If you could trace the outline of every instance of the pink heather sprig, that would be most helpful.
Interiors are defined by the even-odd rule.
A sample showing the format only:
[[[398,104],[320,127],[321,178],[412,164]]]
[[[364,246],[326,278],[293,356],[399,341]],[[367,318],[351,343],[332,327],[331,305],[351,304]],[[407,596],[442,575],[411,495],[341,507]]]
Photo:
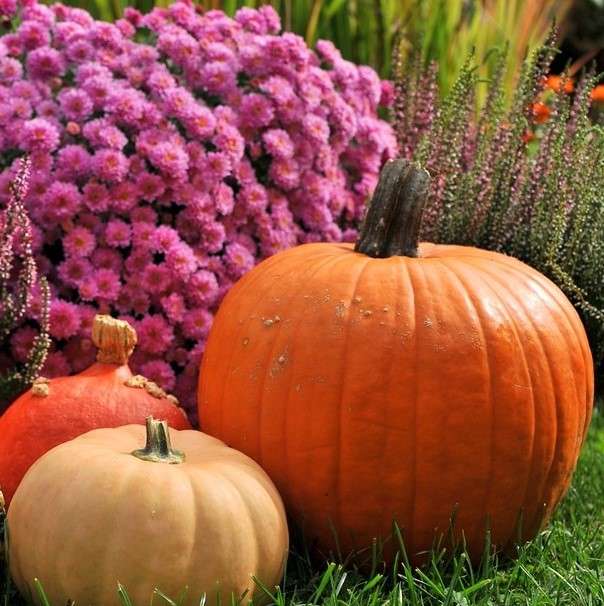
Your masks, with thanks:
[[[26,201],[35,229],[34,253],[52,288],[51,331],[56,346],[43,373],[50,374],[81,369],[82,347],[90,337],[90,314],[99,309],[135,323],[141,342],[133,361],[134,372],[146,372],[193,410],[195,378],[213,315],[230,286],[261,259],[301,242],[352,240],[383,162],[397,153],[391,127],[378,117],[378,107],[392,102],[392,88],[367,67],[358,67],[343,59],[333,44],[321,40],[313,52],[298,35],[280,33],[279,17],[271,6],[239,10],[232,19],[220,11],[198,12],[192,0],[180,0],[144,16],[130,8],[116,24],[97,22],[83,11],[59,4],[49,6],[30,0],[21,5],[17,30],[0,38],[0,152],[28,151],[32,158],[32,189]],[[6,199],[5,186],[14,169],[8,166],[0,176],[0,200]],[[26,335],[14,342],[13,357],[21,353]]]
[[[31,173],[31,160],[27,158],[16,161],[16,172],[8,183],[9,196],[5,207],[0,214],[0,343],[9,342],[13,352],[13,365],[0,367],[0,412],[21,391],[33,382],[44,362],[50,344],[48,334],[49,319],[48,315],[50,292],[45,278],[39,279],[32,246],[33,236],[31,223],[24,204],[24,200],[28,192]],[[38,323],[38,330],[26,323],[29,316]]]

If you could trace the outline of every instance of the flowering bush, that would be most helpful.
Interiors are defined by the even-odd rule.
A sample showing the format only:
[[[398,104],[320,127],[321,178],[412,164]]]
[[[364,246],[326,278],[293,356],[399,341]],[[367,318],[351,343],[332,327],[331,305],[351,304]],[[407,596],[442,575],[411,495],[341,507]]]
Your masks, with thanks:
[[[39,263],[52,288],[51,333],[56,342],[43,371],[48,377],[80,370],[91,362],[90,325],[95,312],[113,313],[134,324],[139,335],[139,345],[132,361],[134,368],[191,404],[199,363],[216,306],[233,283],[260,260],[284,248],[303,242],[352,240],[367,197],[374,187],[381,164],[395,153],[396,144],[389,125],[377,117],[378,106],[389,104],[393,90],[370,69],[346,62],[330,42],[318,42],[316,55],[294,34],[279,35],[280,19],[271,7],[239,10],[233,20],[220,11],[198,12],[190,1],[182,0],[144,16],[131,8],[114,24],[95,21],[85,11],[56,4],[49,8],[33,0],[22,3],[18,28],[0,38],[0,148],[4,171],[0,176],[0,193],[6,197],[15,157],[28,151],[34,168],[28,203],[34,224],[34,247]],[[16,334],[13,351],[25,336]]]

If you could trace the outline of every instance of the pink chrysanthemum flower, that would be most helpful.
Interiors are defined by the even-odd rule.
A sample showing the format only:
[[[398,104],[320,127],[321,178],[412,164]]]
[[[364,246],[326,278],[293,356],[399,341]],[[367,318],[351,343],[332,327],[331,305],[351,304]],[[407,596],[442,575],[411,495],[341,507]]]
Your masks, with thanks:
[[[91,231],[84,227],[75,227],[63,238],[63,249],[68,256],[77,257],[88,257],[94,249],[96,244],[95,238]]]
[[[173,323],[180,323],[184,318],[186,311],[184,297],[177,293],[172,293],[161,299],[161,305],[164,312],[169,321]]]
[[[123,263],[123,258],[119,251],[106,247],[99,247],[92,253],[91,260],[95,268],[110,269],[116,273],[120,273]]]
[[[291,158],[294,154],[294,146],[287,132],[282,129],[272,129],[264,132],[262,139],[268,153],[277,158]]]
[[[107,210],[109,206],[109,197],[107,187],[101,183],[93,181],[89,181],[83,188],[83,202],[86,207],[93,212],[101,212]]]
[[[60,52],[55,49],[45,46],[36,49],[29,53],[26,60],[27,71],[30,77],[34,79],[47,80],[54,77],[62,76],[65,70],[66,64],[65,58]]]
[[[142,352],[153,354],[163,354],[169,347],[173,338],[173,334],[169,324],[163,316],[159,314],[149,314],[137,324],[137,330],[139,337],[139,346]]]
[[[69,120],[81,121],[87,118],[91,113],[93,109],[93,103],[89,96],[83,90],[65,89],[59,96],[59,103],[64,116]]]
[[[74,184],[60,181],[56,181],[49,186],[43,197],[43,202],[49,214],[58,221],[73,217],[77,212],[81,204],[81,195],[78,189]]]
[[[96,290],[96,296],[105,301],[111,302],[116,300],[119,294],[121,285],[118,273],[110,269],[98,269],[94,277],[94,281]]]
[[[8,57],[2,57],[0,60],[0,81],[5,84],[18,80],[23,75],[23,69],[22,65],[18,60]]]
[[[79,296],[82,300],[87,302],[92,301],[96,299],[98,295],[98,290],[93,276],[88,276],[81,281],[78,285],[78,290]]]
[[[185,150],[181,147],[171,142],[160,142],[148,151],[148,157],[153,166],[163,173],[181,179],[185,179],[189,160]]]
[[[229,273],[230,273],[233,278],[237,279],[254,266],[254,257],[247,248],[237,243],[233,243],[226,246],[225,264]]]
[[[86,178],[90,174],[91,162],[91,157],[87,150],[82,145],[67,145],[58,152],[55,166],[57,173],[61,175],[62,180]]]
[[[330,132],[328,123],[322,118],[309,113],[303,120],[303,126],[305,134],[317,143],[325,143],[328,141]]]
[[[255,128],[267,126],[270,124],[274,116],[274,112],[273,107],[269,99],[264,95],[256,93],[252,93],[243,97],[240,107],[241,117],[244,124]]]
[[[51,123],[43,118],[36,118],[26,122],[23,126],[23,139],[22,146],[24,150],[31,152],[51,152],[56,148],[59,142],[59,134],[57,128]]]
[[[217,61],[213,61],[205,64],[201,69],[199,76],[199,84],[205,88],[208,92],[216,94],[226,94],[232,91],[236,88],[236,75],[231,67]]]
[[[108,222],[105,228],[104,239],[107,244],[112,247],[125,247],[129,246],[131,237],[131,228],[129,224],[120,220],[113,220]]]
[[[2,0],[0,3],[0,15],[7,17],[12,17],[16,13],[17,9],[17,0]]]
[[[197,261],[192,249],[184,242],[181,241],[172,245],[165,253],[167,267],[182,279],[188,278],[195,270],[197,266]]]
[[[178,245],[180,239],[177,231],[171,227],[165,225],[161,225],[155,230],[153,248],[157,252],[166,253],[173,246]]]
[[[172,273],[170,269],[164,262],[160,264],[148,264],[145,268],[140,278],[141,285],[145,291],[151,294],[164,294],[172,282]]]
[[[129,283],[121,288],[119,296],[115,304],[116,307],[120,312],[125,313],[129,311],[133,311],[137,314],[144,314],[148,311],[150,304],[150,298],[148,294],[140,288],[139,284],[133,283]]]
[[[165,184],[161,177],[158,175],[147,172],[142,172],[137,176],[136,183],[140,197],[145,200],[153,202],[154,201],[161,197],[165,190]]]
[[[111,188],[109,193],[111,200],[111,208],[120,214],[127,215],[135,208],[138,200],[138,192],[134,183],[127,181],[122,181]]]
[[[72,303],[58,299],[51,302],[50,313],[50,333],[54,338],[61,339],[68,339],[76,334],[80,326],[80,319],[78,306]]]
[[[182,325],[184,334],[188,339],[199,340],[205,338],[208,334],[211,327],[212,320],[212,316],[205,308],[197,308],[199,309],[189,310],[186,315]]]
[[[93,159],[93,168],[98,178],[107,182],[118,182],[122,180],[126,177],[128,169],[128,160],[126,156],[117,150],[111,149],[101,149],[94,154]]]
[[[75,256],[68,258],[58,266],[58,272],[59,278],[69,286],[76,287],[91,275],[92,271],[92,265],[88,260],[82,257]]]
[[[212,306],[217,300],[219,292],[219,285],[216,276],[213,272],[203,269],[201,269],[191,276],[190,281],[191,289],[187,295],[189,300],[195,304],[201,306]]]

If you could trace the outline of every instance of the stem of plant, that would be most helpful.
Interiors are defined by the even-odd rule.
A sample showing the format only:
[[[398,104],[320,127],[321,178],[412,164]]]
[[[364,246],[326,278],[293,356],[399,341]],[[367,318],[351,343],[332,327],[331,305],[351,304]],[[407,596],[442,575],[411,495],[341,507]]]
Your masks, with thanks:
[[[402,159],[396,159],[386,163],[382,170],[375,192],[371,201],[358,239],[355,246],[356,251],[375,258],[385,258],[397,256],[417,257],[421,221],[430,183],[430,174],[418,165]]]
[[[121,365],[127,363],[129,358],[132,353],[137,342],[137,338],[136,331],[127,322],[119,320],[107,315],[100,314],[95,316],[92,331],[92,341],[98,349],[97,357],[97,361],[101,363]]]
[[[142,460],[158,463],[178,464],[184,462],[186,454],[171,447],[169,430],[167,422],[154,419],[152,416],[146,417],[146,444],[145,448],[136,450],[130,454]]]

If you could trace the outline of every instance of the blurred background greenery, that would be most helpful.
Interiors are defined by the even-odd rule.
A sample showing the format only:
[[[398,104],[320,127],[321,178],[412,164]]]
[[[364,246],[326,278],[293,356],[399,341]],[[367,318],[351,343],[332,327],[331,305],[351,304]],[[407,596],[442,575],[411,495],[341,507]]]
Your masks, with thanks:
[[[511,90],[525,51],[541,44],[554,19],[561,30],[563,52],[554,65],[560,70],[571,64],[571,71],[577,71],[587,62],[594,59],[600,62],[599,68],[604,71],[604,0],[196,0],[203,10],[221,9],[232,15],[241,6],[257,7],[262,4],[271,4],[281,15],[284,28],[302,35],[311,47],[318,38],[331,39],[350,61],[372,65],[385,77],[391,76],[392,45],[401,36],[403,57],[419,53],[424,63],[436,61],[440,67],[439,82],[441,93],[447,93],[468,54],[474,49],[476,59],[481,65],[481,76],[488,77],[493,64],[484,60],[490,49],[508,44],[510,68],[506,89]],[[146,13],[154,6],[168,6],[171,0],[63,0],[68,4],[77,5],[90,11],[95,17],[110,20],[118,19],[126,6],[133,6]]]

